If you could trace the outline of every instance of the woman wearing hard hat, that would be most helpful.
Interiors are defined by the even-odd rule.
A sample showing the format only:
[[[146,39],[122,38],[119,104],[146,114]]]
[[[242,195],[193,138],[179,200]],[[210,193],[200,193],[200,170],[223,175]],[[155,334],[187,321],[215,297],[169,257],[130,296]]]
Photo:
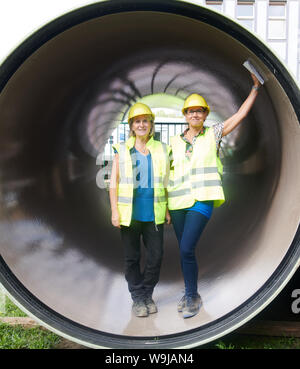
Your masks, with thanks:
[[[169,159],[170,147],[154,139],[154,115],[148,106],[141,103],[135,103],[129,111],[128,120],[130,131],[130,138],[125,142],[114,145],[115,156],[113,161],[110,185],[110,197],[113,226],[120,228],[122,241],[124,246],[125,262],[125,276],[133,302],[132,308],[135,315],[141,317],[157,312],[157,308],[152,298],[152,294],[155,286],[158,282],[163,252],[163,226],[166,220],[170,225],[170,216],[167,209],[166,186],[166,181],[169,170]],[[140,260],[140,241],[141,235],[146,249],[146,257],[144,271],[141,271]]]
[[[249,95],[236,114],[225,121],[210,128],[203,125],[210,111],[208,104],[202,96],[195,94],[188,96],[184,103],[182,111],[188,124],[188,128],[183,133],[171,138],[172,159],[168,189],[168,205],[173,225],[179,245],[182,271],[185,285],[185,293],[178,305],[178,311],[183,313],[183,318],[188,318],[198,314],[201,304],[201,298],[197,291],[198,269],[195,253],[197,243],[212,213],[214,207],[220,206],[225,200],[221,179],[222,173],[222,165],[218,155],[218,148],[222,137],[230,133],[248,114],[257,96],[260,84],[255,75],[251,74],[254,84]]]

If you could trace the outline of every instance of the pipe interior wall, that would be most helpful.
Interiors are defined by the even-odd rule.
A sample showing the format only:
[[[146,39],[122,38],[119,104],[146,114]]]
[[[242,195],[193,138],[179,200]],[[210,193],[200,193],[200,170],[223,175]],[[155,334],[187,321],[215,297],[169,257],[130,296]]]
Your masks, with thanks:
[[[299,225],[300,173],[299,124],[296,113],[285,90],[259,57],[234,37],[209,24],[183,16],[158,12],[125,12],[99,17],[71,27],[47,42],[25,60],[7,83],[0,96],[1,246],[1,256],[13,274],[32,295],[53,311],[71,321],[93,330],[124,337],[147,337],[151,339],[172,335],[183,335],[201,327],[213,324],[245,304],[271,277],[289,251]],[[111,226],[108,191],[96,187],[96,157],[132,103],[141,97],[155,93],[165,93],[185,98],[189,93],[198,92],[206,98],[212,109],[224,120],[236,111],[251,89],[251,77],[241,65],[249,56],[265,70],[268,80],[261,90],[252,110],[241,126],[223,141],[224,187],[227,202],[216,210],[197,248],[199,267],[199,291],[203,300],[203,308],[195,318],[183,320],[175,308],[183,292],[183,282],[180,269],[178,248],[173,229],[165,226],[165,249],[160,281],[154,294],[160,312],[145,319],[135,318],[131,312],[131,303],[123,273],[123,252],[119,232]]]

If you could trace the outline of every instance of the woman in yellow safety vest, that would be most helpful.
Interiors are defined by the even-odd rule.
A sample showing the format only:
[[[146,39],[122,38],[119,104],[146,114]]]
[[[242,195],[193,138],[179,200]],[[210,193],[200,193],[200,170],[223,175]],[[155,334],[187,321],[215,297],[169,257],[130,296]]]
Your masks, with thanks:
[[[218,155],[218,148],[222,137],[230,133],[248,114],[257,96],[260,84],[255,75],[251,74],[254,84],[249,95],[236,113],[228,119],[210,128],[203,125],[209,113],[210,109],[204,98],[196,93],[186,97],[182,111],[188,124],[188,128],[183,133],[171,138],[172,159],[168,189],[168,205],[173,225],[179,245],[181,265],[185,286],[185,293],[179,302],[177,307],[178,311],[183,313],[183,318],[190,318],[199,312],[201,304],[201,298],[197,290],[198,268],[195,253],[197,243],[212,213],[213,208],[221,205],[225,200],[221,179],[222,171],[222,165]]]
[[[141,103],[135,103],[129,111],[128,120],[130,131],[130,138],[125,142],[114,145],[115,156],[113,161],[110,185],[110,198],[113,226],[120,228],[125,257],[125,276],[133,302],[132,309],[136,316],[141,317],[157,312],[157,307],[152,298],[153,290],[159,279],[160,270],[163,252],[163,226],[166,220],[170,225],[170,216],[167,209],[166,182],[169,169],[169,159],[170,147],[154,139],[154,115],[149,107]],[[140,241],[141,235],[146,249],[145,266],[141,272],[140,259]]]

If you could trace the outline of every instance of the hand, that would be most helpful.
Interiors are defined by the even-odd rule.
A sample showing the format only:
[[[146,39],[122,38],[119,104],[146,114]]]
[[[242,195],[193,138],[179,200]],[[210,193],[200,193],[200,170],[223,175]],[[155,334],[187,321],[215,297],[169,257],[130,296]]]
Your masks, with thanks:
[[[252,73],[251,72],[251,76],[253,80],[255,88],[256,87],[260,87],[261,85],[259,81],[256,76]]]
[[[165,218],[166,220],[166,222],[169,226],[171,223],[171,217],[169,212],[167,208]]]
[[[121,228],[120,223],[120,216],[118,210],[114,211],[112,213],[111,221],[113,226],[119,228]]]

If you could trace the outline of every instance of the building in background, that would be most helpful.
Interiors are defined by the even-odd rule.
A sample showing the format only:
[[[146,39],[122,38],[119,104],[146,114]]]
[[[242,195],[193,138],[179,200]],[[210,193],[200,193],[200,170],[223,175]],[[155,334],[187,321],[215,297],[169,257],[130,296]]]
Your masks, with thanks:
[[[296,79],[300,82],[300,0],[194,0],[193,3],[212,9],[232,18],[246,28],[265,42],[285,64]]]

